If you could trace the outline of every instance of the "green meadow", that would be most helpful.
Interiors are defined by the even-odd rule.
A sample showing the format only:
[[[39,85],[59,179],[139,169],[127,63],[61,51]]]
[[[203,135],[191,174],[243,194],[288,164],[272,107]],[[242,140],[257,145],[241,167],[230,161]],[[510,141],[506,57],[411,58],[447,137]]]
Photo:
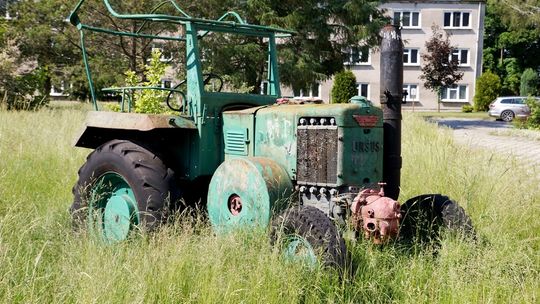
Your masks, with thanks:
[[[84,121],[85,107],[55,106],[36,112],[0,112],[0,302],[13,303],[534,303],[540,302],[540,182],[536,177],[540,168],[523,169],[523,165],[516,160],[487,151],[472,150],[454,143],[449,130],[441,129],[413,113],[405,113],[403,123],[403,160],[401,201],[423,193],[443,193],[460,203],[472,218],[478,237],[476,242],[444,235],[438,248],[427,246],[406,247],[397,243],[379,247],[362,240],[347,242],[352,256],[343,275],[325,267],[310,270],[284,260],[278,250],[270,245],[265,232],[240,232],[236,235],[216,236],[203,216],[178,215],[173,222],[156,233],[137,236],[121,244],[107,245],[91,235],[72,231],[68,209],[72,200],[71,189],[77,178],[77,171],[90,151],[71,146]]]

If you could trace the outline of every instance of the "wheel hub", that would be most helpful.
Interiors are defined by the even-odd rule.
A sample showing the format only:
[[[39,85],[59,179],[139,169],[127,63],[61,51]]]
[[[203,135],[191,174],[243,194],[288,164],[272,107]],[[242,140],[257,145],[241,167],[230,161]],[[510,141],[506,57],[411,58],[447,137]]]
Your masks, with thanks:
[[[286,246],[283,252],[285,259],[296,262],[300,262],[304,264],[309,267],[314,267],[317,263],[317,258],[314,250],[310,243],[304,238],[299,236],[288,236],[286,242]]]
[[[114,242],[125,240],[128,236],[130,230],[134,221],[134,212],[135,210],[134,205],[128,195],[113,195],[108,201],[105,208],[103,218],[103,230],[106,240]]]
[[[88,225],[92,229],[97,229],[105,241],[111,243],[122,241],[128,238],[130,231],[139,223],[137,203],[133,191],[125,179],[117,173],[113,172],[109,172],[100,177],[97,181],[92,190],[92,197],[89,209],[90,220]]]
[[[228,200],[228,206],[230,213],[234,216],[236,216],[240,214],[242,210],[242,199],[236,194],[232,194]]]

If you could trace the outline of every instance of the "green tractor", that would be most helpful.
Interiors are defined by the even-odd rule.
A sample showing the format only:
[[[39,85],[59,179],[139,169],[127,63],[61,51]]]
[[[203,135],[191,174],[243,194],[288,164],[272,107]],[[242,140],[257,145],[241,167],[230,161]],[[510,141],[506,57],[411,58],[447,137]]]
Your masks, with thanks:
[[[95,111],[89,112],[83,132],[76,139],[76,146],[93,149],[79,172],[79,178],[74,188],[74,202],[71,208],[74,223],[97,231],[105,240],[115,242],[127,239],[135,229],[152,230],[164,223],[170,214],[182,206],[181,201],[201,200],[206,203],[209,221],[217,233],[233,233],[238,230],[271,227],[272,241],[279,242],[287,256],[314,262],[320,257],[325,264],[344,265],[346,252],[345,243],[338,227],[350,227],[358,235],[382,244],[396,238],[401,231],[413,234],[418,231],[420,214],[429,222],[472,229],[470,221],[461,208],[443,195],[426,195],[414,198],[401,205],[397,202],[399,194],[401,159],[402,44],[399,29],[389,25],[382,30],[381,58],[383,70],[381,77],[382,109],[357,96],[347,104],[300,103],[281,97],[276,39],[292,35],[290,31],[264,26],[247,24],[233,11],[215,21],[190,17],[172,0],[163,2],[148,14],[125,14],[117,12],[108,0],[102,0],[112,18],[141,21],[145,23],[165,23],[181,29],[169,35],[152,35],[144,33],[143,27],[131,32],[96,27],[82,22],[78,15],[86,0],[81,0],[68,18],[78,28],[81,38],[81,46]],[[127,37],[149,38],[180,42],[185,48],[185,64],[186,78],[178,86],[168,89],[156,87],[122,87],[109,89],[122,95],[122,112],[99,111],[85,44],[85,36],[88,32]],[[258,37],[267,41],[266,88],[264,94],[247,94],[224,92],[227,86],[222,75],[204,74],[202,66],[201,41],[213,33]],[[169,94],[164,102],[178,113],[174,115],[156,115],[129,113],[133,108],[131,94],[134,90],[166,90]],[[157,13],[165,5],[171,5],[178,14],[170,15]],[[178,103],[169,98],[173,94],[180,97]]]

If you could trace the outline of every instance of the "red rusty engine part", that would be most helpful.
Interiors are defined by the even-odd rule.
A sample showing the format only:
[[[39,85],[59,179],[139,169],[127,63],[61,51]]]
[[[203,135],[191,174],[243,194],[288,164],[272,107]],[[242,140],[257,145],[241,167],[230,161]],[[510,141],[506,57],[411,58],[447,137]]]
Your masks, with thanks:
[[[353,201],[351,208],[353,225],[354,229],[358,232],[363,231],[364,235],[367,239],[372,239],[374,243],[379,244],[384,243],[393,238],[397,237],[399,230],[399,222],[401,217],[400,208],[400,204],[396,201],[388,197],[384,197],[384,190],[381,185],[381,190],[369,189],[365,189],[359,192]]]

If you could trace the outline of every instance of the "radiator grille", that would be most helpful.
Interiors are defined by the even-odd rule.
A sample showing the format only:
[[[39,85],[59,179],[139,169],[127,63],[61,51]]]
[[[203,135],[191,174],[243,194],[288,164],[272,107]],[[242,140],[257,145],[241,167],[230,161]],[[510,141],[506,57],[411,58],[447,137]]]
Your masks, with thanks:
[[[302,184],[309,184],[332,185],[337,183],[338,157],[338,128],[334,126],[325,127],[321,126],[298,126],[297,141],[297,183]]]
[[[233,131],[227,131],[225,134],[225,153],[235,155],[248,155],[246,140],[247,140],[247,132],[243,130],[235,130]]]

